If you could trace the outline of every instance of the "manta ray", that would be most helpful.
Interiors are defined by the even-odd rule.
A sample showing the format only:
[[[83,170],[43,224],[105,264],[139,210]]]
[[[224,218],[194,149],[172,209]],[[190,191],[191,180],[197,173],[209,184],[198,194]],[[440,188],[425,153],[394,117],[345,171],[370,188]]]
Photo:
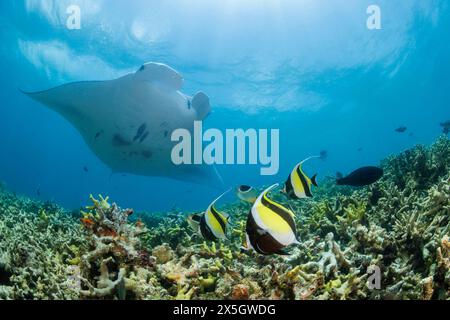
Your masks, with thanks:
[[[209,97],[201,91],[192,97],[181,93],[184,80],[178,72],[166,65],[152,62],[144,64],[137,71],[114,80],[104,81],[88,81],[65,84],[48,90],[37,92],[23,92],[28,96],[60,114],[77,129],[89,147],[99,159],[112,169],[113,173],[126,173],[139,175],[167,177],[183,181],[219,186],[221,181],[214,167],[194,165],[174,165],[171,160],[171,152],[174,144],[171,140],[171,135],[174,130],[182,128],[192,132],[195,121],[203,121],[211,111]]]

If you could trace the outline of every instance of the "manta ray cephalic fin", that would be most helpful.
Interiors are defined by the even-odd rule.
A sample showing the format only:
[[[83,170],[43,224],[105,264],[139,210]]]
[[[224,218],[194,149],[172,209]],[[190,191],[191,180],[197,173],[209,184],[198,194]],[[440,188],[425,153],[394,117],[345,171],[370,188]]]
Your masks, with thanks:
[[[199,92],[193,97],[192,101],[192,105],[195,110],[196,110],[197,114],[197,118],[198,120],[202,120],[204,119],[210,114],[211,110],[209,97],[204,93],[203,92]]]
[[[182,86],[183,88],[184,81],[183,77],[176,71],[167,65],[158,63],[151,62],[142,65],[140,69],[135,73],[135,78],[140,81],[147,81],[162,84],[176,90],[181,90]]]

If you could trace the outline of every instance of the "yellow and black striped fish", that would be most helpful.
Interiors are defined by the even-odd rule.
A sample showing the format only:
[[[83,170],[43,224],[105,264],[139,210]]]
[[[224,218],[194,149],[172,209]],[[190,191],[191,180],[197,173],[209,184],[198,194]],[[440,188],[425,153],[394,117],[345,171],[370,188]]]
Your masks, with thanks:
[[[279,254],[283,255],[288,254],[283,250],[290,245],[294,244],[298,244],[296,227],[294,219],[294,213],[280,204],[268,198],[267,194],[279,184],[275,184],[263,192],[258,198],[251,209],[247,218],[246,231],[246,247],[264,255]]]
[[[287,195],[292,199],[297,199],[312,198],[311,186],[313,185],[317,187],[316,179],[317,175],[316,173],[311,179],[303,172],[302,165],[307,161],[313,158],[321,158],[314,155],[314,157],[310,157],[297,164],[289,176],[286,182],[284,187],[283,192]]]
[[[197,232],[206,240],[212,241],[221,240],[227,239],[227,227],[229,223],[229,216],[226,214],[217,210],[215,206],[216,202],[225,195],[229,191],[227,191],[212,202],[207,209],[203,214],[195,214],[188,217],[188,221],[191,226]]]

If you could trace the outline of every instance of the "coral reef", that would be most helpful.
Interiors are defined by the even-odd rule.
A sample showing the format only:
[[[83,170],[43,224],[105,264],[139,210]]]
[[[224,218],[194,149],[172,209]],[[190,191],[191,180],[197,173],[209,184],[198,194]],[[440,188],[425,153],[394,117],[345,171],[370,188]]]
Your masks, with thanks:
[[[79,282],[73,278],[72,261],[84,246],[84,237],[78,222],[60,208],[46,204],[36,203],[26,198],[18,197],[3,190],[0,194],[0,299],[78,299],[79,293]]]
[[[80,293],[83,298],[127,299],[127,295],[136,297],[134,283],[128,279],[131,273],[139,273],[139,268],[152,267],[153,262],[145,248],[141,247],[139,237],[149,231],[142,222],[133,224],[128,222],[129,217],[134,211],[129,209],[123,210],[114,203],[110,205],[108,198],[104,198],[100,195],[98,200],[91,195],[92,206],[87,207],[87,211],[81,211],[83,216],[81,220],[87,232],[88,251],[80,258],[81,288]]]
[[[101,196],[97,199],[91,196],[92,205],[76,216],[50,203],[41,203],[13,195],[4,189],[0,189],[0,299],[233,299],[237,300],[258,299],[423,299],[450,299],[450,140],[443,135],[430,147],[418,146],[399,155],[392,156],[381,163],[386,175],[374,185],[360,189],[336,186],[330,178],[323,182],[312,199],[288,202],[296,214],[297,229],[301,244],[290,248],[290,256],[262,256],[252,252],[241,252],[240,248],[245,237],[245,221],[250,205],[242,203],[228,204],[225,209],[233,219],[229,241],[214,243],[205,241],[191,231],[186,221],[187,212],[177,209],[167,213],[135,213],[131,210],[123,209]],[[277,195],[279,201],[286,201],[282,196]]]

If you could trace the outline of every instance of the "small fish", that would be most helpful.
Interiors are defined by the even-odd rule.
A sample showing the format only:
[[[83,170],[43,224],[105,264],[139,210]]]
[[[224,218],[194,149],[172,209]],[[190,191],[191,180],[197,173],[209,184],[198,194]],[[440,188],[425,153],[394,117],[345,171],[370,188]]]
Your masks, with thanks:
[[[322,150],[320,153],[320,159],[325,160],[328,158],[328,152],[326,150]]]
[[[303,163],[313,158],[321,158],[315,155],[314,157],[310,157],[297,164],[289,176],[286,182],[282,191],[292,199],[297,199],[312,198],[311,187],[313,185],[317,187],[316,179],[317,175],[316,173],[311,179],[303,172],[302,167]]]
[[[380,179],[383,175],[383,171],[381,168],[370,166],[366,167],[363,167],[356,170],[351,173],[345,177],[340,173],[337,174],[336,181],[336,185],[344,185],[357,187],[366,186],[374,183]]]
[[[256,200],[258,196],[258,194],[257,190],[250,186],[246,185],[242,185],[238,187],[237,186],[236,193],[238,198],[243,201],[246,202],[253,204]]]
[[[399,128],[395,129],[395,132],[402,133],[404,133],[407,129],[408,128],[404,126],[400,126],[402,127],[397,127]]]
[[[87,166],[84,166],[83,169],[83,171],[87,173],[88,171],[89,173],[89,168],[88,170]]]
[[[362,152],[363,150],[362,146],[361,148],[360,146],[357,150],[358,152]]]
[[[199,233],[199,226],[201,221],[202,215],[200,214],[192,214],[188,216],[186,220],[188,223],[188,224],[192,230]]]
[[[267,194],[279,184],[275,184],[264,191],[257,199],[249,213],[246,225],[246,243],[243,249],[252,249],[263,255],[273,255],[271,254],[287,255],[285,248],[293,244],[299,244],[297,237],[296,225],[294,219],[294,214],[291,210],[268,198]]]
[[[443,129],[443,133],[446,134],[448,134],[450,131],[450,120],[447,120],[447,121],[440,123],[440,125]]]
[[[202,214],[194,214],[189,216],[187,220],[189,224],[194,231],[198,232],[205,240],[214,241],[219,240],[223,240],[227,239],[227,227],[229,223],[229,216],[226,214],[218,211],[215,206],[218,200],[222,198],[225,194],[229,192],[229,189],[212,202],[208,207],[206,211]]]

